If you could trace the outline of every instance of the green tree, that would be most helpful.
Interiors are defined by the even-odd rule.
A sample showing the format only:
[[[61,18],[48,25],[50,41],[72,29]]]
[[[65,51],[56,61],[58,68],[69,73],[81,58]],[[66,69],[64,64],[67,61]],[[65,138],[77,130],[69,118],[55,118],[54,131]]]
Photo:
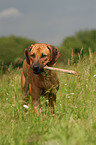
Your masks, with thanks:
[[[9,36],[11,37],[1,37],[0,40],[0,66],[3,65],[9,65],[11,62],[13,65],[17,65],[15,59],[16,61],[16,59],[20,61],[21,58],[22,60],[24,57],[24,49],[32,44],[36,43],[35,41],[26,39],[26,38],[19,37],[13,36]],[[19,59],[17,59],[18,57]]]
[[[66,54],[66,57],[63,56],[65,55],[61,56],[61,59],[60,60],[64,62],[66,62],[65,59],[71,58],[72,52],[73,49],[74,61],[75,63],[78,59],[78,53],[80,53],[81,48],[83,48],[82,55],[83,57],[83,55],[87,55],[88,57],[89,53],[89,48],[91,48],[91,51],[94,52],[95,52],[96,46],[96,30],[92,30],[88,31],[90,30],[84,30],[86,31],[81,31],[77,32],[74,36],[70,36],[65,39],[64,40],[60,47],[61,52],[64,54]]]

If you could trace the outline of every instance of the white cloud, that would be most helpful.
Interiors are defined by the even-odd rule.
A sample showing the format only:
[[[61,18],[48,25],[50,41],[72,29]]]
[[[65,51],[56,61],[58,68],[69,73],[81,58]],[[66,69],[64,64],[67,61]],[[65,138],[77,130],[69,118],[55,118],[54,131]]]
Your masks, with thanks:
[[[0,18],[6,18],[13,17],[17,17],[21,15],[21,14],[18,9],[14,8],[8,8],[10,9],[6,9],[0,12]]]

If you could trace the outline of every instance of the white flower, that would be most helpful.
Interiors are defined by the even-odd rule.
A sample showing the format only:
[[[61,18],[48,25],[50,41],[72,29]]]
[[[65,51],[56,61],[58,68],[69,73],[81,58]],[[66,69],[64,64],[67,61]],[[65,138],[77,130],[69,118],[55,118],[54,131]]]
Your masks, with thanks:
[[[96,77],[96,73],[95,75],[92,77]]]
[[[26,105],[23,105],[24,108],[28,109],[30,108]]]
[[[59,111],[55,112],[59,114]]]
[[[66,83],[65,86],[67,85]]]
[[[46,102],[49,102],[49,100],[46,100]]]
[[[66,96],[66,98],[70,98],[70,96]]]
[[[69,93],[73,95],[75,94],[73,93]]]
[[[14,107],[15,105],[16,104],[12,104],[11,107]]]

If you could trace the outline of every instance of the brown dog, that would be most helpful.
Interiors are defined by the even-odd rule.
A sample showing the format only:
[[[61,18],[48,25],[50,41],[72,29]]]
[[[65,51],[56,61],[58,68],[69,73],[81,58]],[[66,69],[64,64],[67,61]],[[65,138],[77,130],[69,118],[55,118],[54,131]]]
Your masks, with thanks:
[[[32,102],[34,110],[37,116],[39,115],[38,109],[39,103],[39,99],[40,95],[45,95],[48,97],[50,106],[51,106],[51,113],[53,113],[54,108],[54,104],[56,101],[56,94],[58,90],[59,86],[59,83],[57,75],[55,71],[48,70],[44,70],[44,66],[48,65],[49,66],[53,66],[57,61],[60,55],[59,56],[59,51],[56,47],[46,44],[42,44],[38,43],[33,45],[33,44],[29,47],[25,49],[24,53],[25,55],[25,59],[23,63],[23,70],[21,78],[21,81],[23,93],[23,102],[27,104],[28,104],[29,96],[28,98],[28,94],[29,92],[32,97]]]

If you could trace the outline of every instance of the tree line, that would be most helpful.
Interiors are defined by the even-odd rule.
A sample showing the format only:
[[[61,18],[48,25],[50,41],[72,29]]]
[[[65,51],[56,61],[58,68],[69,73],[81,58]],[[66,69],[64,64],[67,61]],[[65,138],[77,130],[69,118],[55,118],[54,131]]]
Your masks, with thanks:
[[[65,66],[68,62],[68,58],[70,60],[73,54],[73,63],[74,63],[78,62],[79,56],[81,50],[82,48],[82,52],[81,56],[83,57],[84,55],[88,56],[89,54],[89,48],[91,48],[91,51],[94,52],[96,51],[96,30],[87,30],[83,31],[80,31],[76,33],[72,36],[70,36],[64,39],[64,40],[60,46],[56,46],[60,49],[61,55],[59,62],[63,62]],[[22,37],[10,36],[8,37],[1,37],[0,40],[0,66],[7,66],[12,63],[12,64],[14,67],[21,66],[24,58],[24,49],[31,45],[32,44],[36,43],[36,41],[27,39]]]

